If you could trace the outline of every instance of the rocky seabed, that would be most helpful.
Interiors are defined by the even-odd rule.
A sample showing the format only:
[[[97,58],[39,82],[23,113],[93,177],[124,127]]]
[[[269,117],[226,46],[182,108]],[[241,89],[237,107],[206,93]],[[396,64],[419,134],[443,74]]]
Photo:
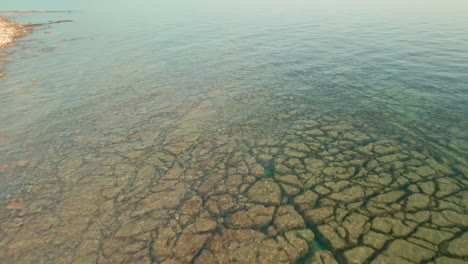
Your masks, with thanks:
[[[404,264],[409,263],[454,264],[468,263],[467,165],[429,147],[409,134],[381,134],[368,125],[345,121],[332,115],[324,115],[313,120],[292,120],[286,135],[279,140],[245,138],[222,133],[209,136],[194,132],[187,133],[175,132],[159,133],[145,126],[123,136],[110,136],[103,141],[94,141],[92,151],[72,153],[56,164],[46,158],[41,162],[25,162],[8,169],[11,175],[37,175],[36,179],[19,191],[10,194],[0,203],[0,263],[341,263]],[[68,139],[76,142],[86,140],[78,137]]]

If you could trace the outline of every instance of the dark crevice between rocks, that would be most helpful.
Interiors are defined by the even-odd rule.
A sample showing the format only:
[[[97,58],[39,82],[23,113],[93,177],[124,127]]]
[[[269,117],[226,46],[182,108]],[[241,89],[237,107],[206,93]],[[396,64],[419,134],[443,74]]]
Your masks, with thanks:
[[[460,231],[451,238],[440,243],[440,244],[438,247],[439,251],[438,251],[440,255],[447,256],[457,258],[461,258],[458,256],[456,256],[450,253],[448,249],[450,243],[455,240],[461,237],[464,233],[468,232],[468,228],[466,227],[459,227],[460,229]]]
[[[378,249],[376,248],[372,248],[375,250],[374,252],[367,260],[368,263],[372,263],[377,257],[387,250],[391,242],[395,240],[394,239],[390,239],[386,241],[382,247],[383,248]],[[379,231],[378,233],[380,233]]]
[[[421,261],[420,264],[433,263],[434,263],[435,259],[439,256],[437,254],[431,258],[430,259]]]
[[[305,225],[305,227],[311,230],[314,234],[314,239],[310,242],[308,243],[309,247],[307,254],[300,258],[296,263],[300,264],[304,264],[314,256],[317,251],[322,250],[329,250],[333,255],[337,261],[337,262],[341,264],[345,264],[346,262],[341,255],[337,255],[330,243],[324,238],[318,230],[316,225],[311,225],[308,221],[304,221]],[[297,206],[294,206],[297,212],[301,212]],[[303,211],[301,214],[304,219],[303,213]]]
[[[264,167],[264,177],[267,178],[274,178],[275,170],[275,165],[274,158],[271,160],[266,161],[262,161],[258,162]]]
[[[268,230],[268,227],[272,224],[273,220],[271,221],[267,224],[259,228],[258,231],[263,232],[261,233],[267,234]]]
[[[195,255],[190,262],[192,264],[194,264],[199,257],[200,257],[204,250],[211,241],[213,239],[214,235],[210,236],[200,248],[196,254]]]
[[[407,240],[410,238],[417,232],[418,228],[418,227],[425,226],[423,225],[429,222],[422,222],[417,225],[412,231],[405,235],[396,237],[393,234],[380,232],[376,230],[371,230],[373,231],[382,234],[390,235],[392,238],[386,241],[383,246],[379,249],[375,249],[374,253],[369,257],[367,261],[368,263],[372,263],[377,257],[386,251],[395,240],[403,240],[410,243],[414,243]],[[404,224],[406,222],[402,220]],[[424,246],[419,245],[419,246],[424,247]]]
[[[157,261],[157,259],[155,255],[154,254],[153,250],[153,246],[155,242],[153,238],[152,240],[150,240],[148,244],[149,252],[148,250],[148,255],[150,259],[151,263],[156,263]]]
[[[306,222],[306,227],[314,232],[315,238],[309,244],[309,250],[307,254],[296,263],[298,263],[302,264],[303,263],[307,263],[306,261],[313,257],[315,253],[319,250],[327,250],[331,252],[338,263],[342,264],[346,264],[347,263],[344,259],[341,254],[337,254],[337,253],[333,248],[329,242],[323,237],[316,227],[316,226],[310,224]]]
[[[307,253],[299,259],[297,260],[296,264],[306,264],[315,254],[318,250],[322,249],[322,247],[318,241],[315,238],[308,244],[309,248],[309,249]]]

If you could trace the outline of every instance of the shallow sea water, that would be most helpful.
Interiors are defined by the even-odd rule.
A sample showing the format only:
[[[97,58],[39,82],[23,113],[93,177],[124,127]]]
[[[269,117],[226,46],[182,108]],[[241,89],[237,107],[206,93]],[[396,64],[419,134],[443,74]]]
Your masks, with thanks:
[[[140,0],[138,8],[118,4],[103,6],[85,2],[76,13],[7,14],[20,22],[43,23],[70,19],[74,22],[38,27],[7,50],[13,54],[2,54],[0,90],[0,263],[377,263],[468,263],[468,134],[468,33],[468,6],[461,1],[450,0],[446,7],[429,2],[419,5],[359,2],[345,5],[339,1],[320,3],[270,1],[222,3],[207,0],[197,3],[174,2],[150,4]]]

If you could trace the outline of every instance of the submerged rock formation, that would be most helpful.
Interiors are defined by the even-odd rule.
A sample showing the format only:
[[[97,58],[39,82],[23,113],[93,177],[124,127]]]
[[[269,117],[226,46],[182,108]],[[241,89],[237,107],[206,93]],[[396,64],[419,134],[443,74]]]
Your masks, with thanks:
[[[193,134],[181,135],[169,133],[162,137],[149,131],[141,131],[126,138],[112,138],[96,141],[95,152],[69,158],[59,163],[52,172],[58,176],[54,179],[44,179],[12,196],[0,206],[0,262],[6,263],[39,261],[50,262],[87,263],[293,263],[299,261],[309,263],[440,263],[465,263],[468,255],[466,228],[468,224],[466,178],[467,167],[456,163],[446,164],[422,145],[416,149],[410,136],[383,136],[367,128],[325,116],[311,123],[306,120],[298,120],[283,141],[235,139],[224,135],[204,137]],[[47,169],[42,165],[35,168],[28,164],[31,171]]]

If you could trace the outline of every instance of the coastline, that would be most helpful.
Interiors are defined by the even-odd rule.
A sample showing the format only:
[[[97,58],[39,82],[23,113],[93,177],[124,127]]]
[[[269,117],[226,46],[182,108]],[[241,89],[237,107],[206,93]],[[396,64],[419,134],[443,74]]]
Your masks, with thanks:
[[[9,18],[0,16],[0,48],[4,48],[13,42],[17,39],[26,35],[27,31],[25,29],[24,31],[25,25],[15,21],[11,21]]]
[[[0,15],[2,13],[51,13],[64,12],[68,12],[70,13],[74,11],[45,11],[37,10],[27,11],[23,11],[19,10],[15,11],[11,10],[13,11],[0,11]]]
[[[9,20],[10,18],[0,15],[0,48],[5,48],[9,44],[13,43],[17,39],[23,37],[30,31],[32,27],[36,26],[40,26],[44,24],[33,24],[35,25],[27,24],[22,24],[16,21]],[[50,13],[65,12],[70,13],[74,11],[45,11],[33,10],[31,11],[0,11],[0,14],[19,13],[21,14],[26,13]],[[47,24],[57,23],[64,22],[71,22],[71,20],[63,20],[65,21],[60,21],[48,23]]]
[[[0,11],[0,57],[2,64],[9,62],[3,58],[12,52],[7,52],[7,48],[16,41],[16,40],[25,36],[36,28],[52,24],[58,23],[69,22],[74,22],[71,20],[63,20],[55,21],[44,23],[36,24],[26,23],[22,23],[15,21],[10,17],[2,16],[2,14],[15,13],[50,13],[65,12],[70,13],[74,11]],[[5,76],[4,67],[0,66],[0,78]],[[49,32],[43,32],[46,33],[51,33]]]

